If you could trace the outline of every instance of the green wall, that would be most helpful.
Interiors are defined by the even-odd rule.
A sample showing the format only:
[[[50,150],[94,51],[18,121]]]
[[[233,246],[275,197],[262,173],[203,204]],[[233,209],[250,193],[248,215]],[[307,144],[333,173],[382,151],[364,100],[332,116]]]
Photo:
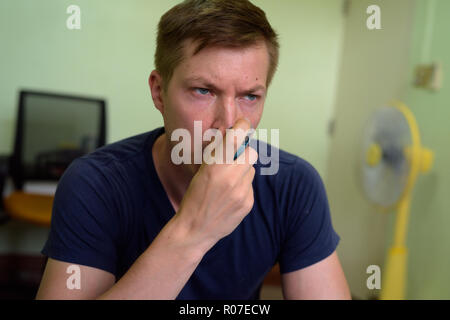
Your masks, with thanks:
[[[449,40],[450,22],[450,1],[444,0],[418,0],[413,31],[412,53],[409,65],[408,84],[412,83],[414,67],[420,63],[440,62],[443,67],[443,85],[441,90],[437,92],[432,92],[408,85],[404,99],[415,115],[421,132],[422,143],[435,152],[435,162],[432,171],[427,175],[421,176],[415,188],[411,208],[410,226],[408,237],[409,256],[408,289],[408,299],[450,299],[450,291],[448,271],[450,267],[450,199],[449,195],[450,187],[450,171],[449,167],[450,159],[450,94],[448,76],[450,72],[450,44]]]

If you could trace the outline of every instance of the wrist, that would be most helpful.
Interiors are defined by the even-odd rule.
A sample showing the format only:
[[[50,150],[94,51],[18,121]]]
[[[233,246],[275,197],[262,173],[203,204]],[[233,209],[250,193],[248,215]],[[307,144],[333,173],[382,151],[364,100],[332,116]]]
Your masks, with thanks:
[[[199,263],[208,250],[214,245],[213,241],[209,241],[198,236],[193,233],[188,223],[177,214],[171,218],[161,232],[161,237],[165,238],[168,243],[170,248],[178,251],[185,258],[195,263]]]

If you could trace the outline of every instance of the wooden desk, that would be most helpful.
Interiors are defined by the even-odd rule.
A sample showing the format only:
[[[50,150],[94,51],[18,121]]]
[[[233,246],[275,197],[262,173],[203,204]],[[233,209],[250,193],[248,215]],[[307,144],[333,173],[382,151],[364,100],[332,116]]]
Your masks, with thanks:
[[[43,195],[26,193],[17,191],[12,193],[4,199],[4,204],[5,210],[10,217],[13,218],[43,226],[49,227],[51,219],[53,201],[54,197],[49,195]]]

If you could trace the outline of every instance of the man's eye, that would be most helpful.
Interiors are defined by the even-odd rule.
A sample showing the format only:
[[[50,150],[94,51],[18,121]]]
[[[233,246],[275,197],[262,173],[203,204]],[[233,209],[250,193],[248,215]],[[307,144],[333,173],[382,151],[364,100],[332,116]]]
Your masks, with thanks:
[[[208,89],[200,88],[195,88],[195,91],[200,94],[203,95],[205,95],[209,93],[209,90]]]
[[[249,94],[245,96],[247,100],[252,101],[256,100],[257,98],[257,96],[252,94]]]

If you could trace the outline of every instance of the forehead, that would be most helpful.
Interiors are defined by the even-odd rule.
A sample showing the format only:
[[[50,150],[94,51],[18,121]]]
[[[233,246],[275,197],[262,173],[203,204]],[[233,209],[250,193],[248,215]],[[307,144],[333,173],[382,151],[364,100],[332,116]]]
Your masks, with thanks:
[[[267,80],[267,76],[269,67],[269,56],[267,47],[264,41],[260,41],[253,45],[244,47],[220,47],[218,46],[206,47],[194,54],[198,44],[191,41],[186,41],[183,47],[184,55],[181,62],[174,71],[174,76],[191,79],[200,78],[207,78],[211,80],[219,80],[250,81],[265,85]]]

